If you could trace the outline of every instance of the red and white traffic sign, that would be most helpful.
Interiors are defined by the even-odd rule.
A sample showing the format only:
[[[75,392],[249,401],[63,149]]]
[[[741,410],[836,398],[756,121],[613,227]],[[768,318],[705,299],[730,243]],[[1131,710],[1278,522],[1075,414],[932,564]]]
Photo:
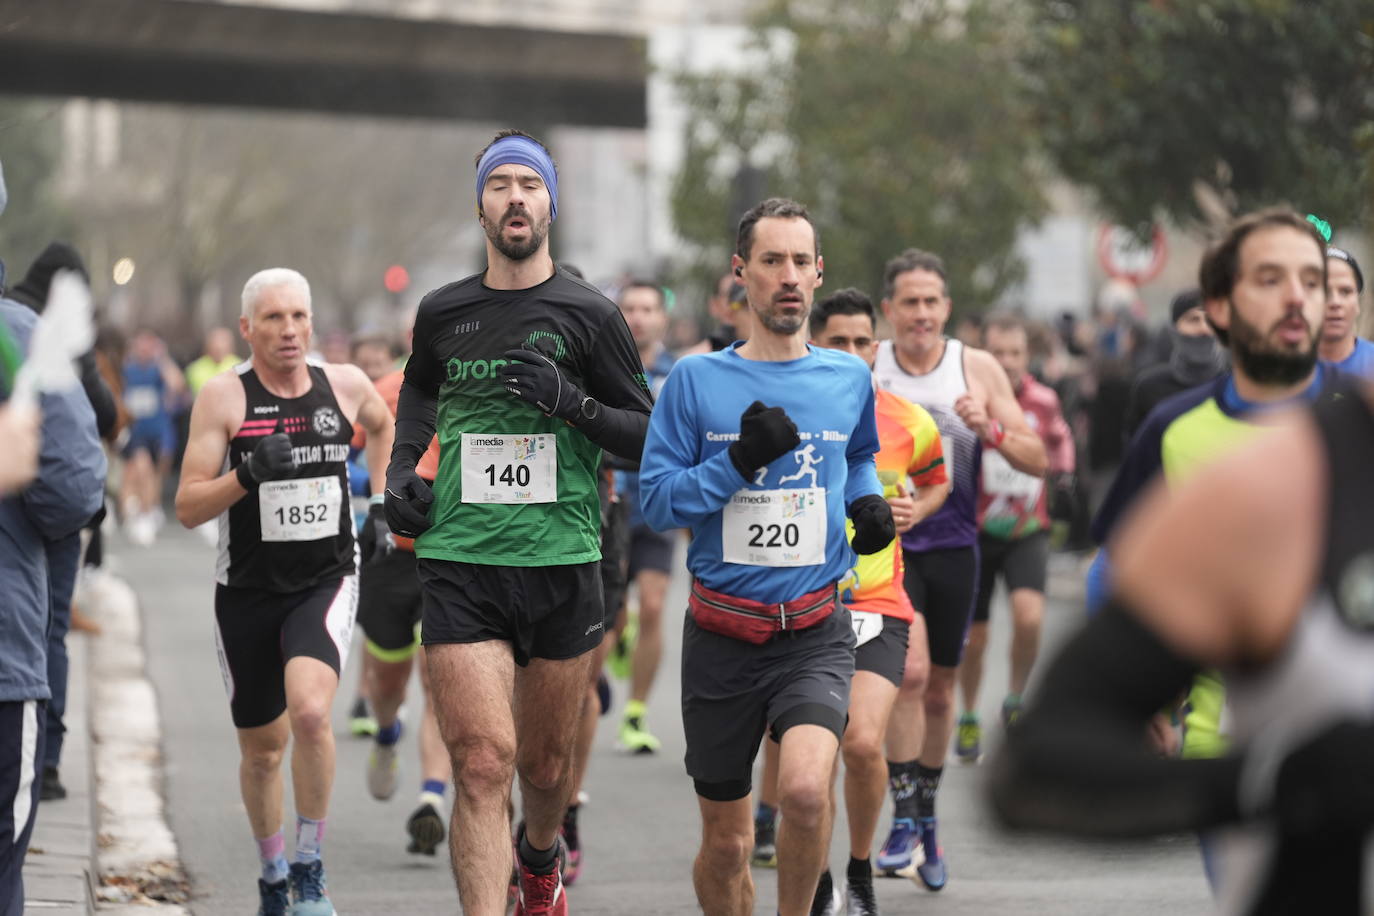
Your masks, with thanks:
[[[1150,241],[1143,242],[1130,230],[1122,226],[1103,223],[1099,230],[1097,248],[1100,265],[1111,278],[1127,280],[1138,286],[1155,278],[1162,270],[1167,260],[1168,250],[1165,234],[1159,226],[1152,226]]]

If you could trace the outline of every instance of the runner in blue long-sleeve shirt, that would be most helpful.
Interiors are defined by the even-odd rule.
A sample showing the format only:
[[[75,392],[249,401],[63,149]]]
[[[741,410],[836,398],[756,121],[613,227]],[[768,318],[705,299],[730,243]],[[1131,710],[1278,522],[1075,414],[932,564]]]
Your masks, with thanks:
[[[804,207],[792,201],[770,198],[742,217],[733,264],[757,321],[750,339],[720,352],[685,358],[670,373],[651,419],[642,461],[639,491],[645,520],[655,528],[691,527],[693,536],[687,564],[695,579],[684,627],[682,696],[687,770],[694,780],[703,819],[703,841],[693,870],[698,899],[706,913],[751,911],[754,891],[748,867],[754,825],[749,800],[753,759],[766,730],[782,743],[779,781],[782,818],[778,839],[778,911],[785,916],[809,913],[830,835],[834,764],[847,713],[855,641],[848,612],[837,600],[837,583],[854,564],[855,552],[872,553],[892,542],[896,531],[873,464],[878,445],[872,385],[866,364],[852,355],[807,346],[807,319],[822,273],[818,235]],[[845,533],[846,515],[856,523],[852,550]]]

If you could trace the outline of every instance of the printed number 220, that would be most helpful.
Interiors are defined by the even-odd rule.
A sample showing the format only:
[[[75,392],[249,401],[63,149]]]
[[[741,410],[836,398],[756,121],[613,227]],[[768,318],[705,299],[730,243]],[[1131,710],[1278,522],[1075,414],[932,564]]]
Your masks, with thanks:
[[[782,546],[793,547],[798,546],[800,535],[798,526],[792,522],[785,525],[771,524],[766,526],[757,524],[748,525],[751,536],[748,545],[754,547],[778,547]]]

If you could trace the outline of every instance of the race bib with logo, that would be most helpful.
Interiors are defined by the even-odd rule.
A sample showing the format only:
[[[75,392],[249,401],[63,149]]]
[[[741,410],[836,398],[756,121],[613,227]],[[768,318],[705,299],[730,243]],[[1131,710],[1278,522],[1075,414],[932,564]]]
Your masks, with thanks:
[[[982,486],[985,494],[994,497],[1000,497],[1007,500],[1022,498],[1029,505],[1033,505],[1040,495],[1043,485],[1043,479],[1038,476],[1026,474],[1013,468],[1000,452],[989,449],[984,452],[982,462]]]
[[[463,433],[461,441],[461,464],[462,502],[496,504],[552,503],[557,500],[557,478],[556,437],[552,433],[511,435]]]
[[[317,477],[263,482],[258,488],[261,535],[262,542],[311,541],[336,536],[340,533],[342,493],[338,476]]]
[[[787,567],[818,565],[825,562],[827,531],[827,508],[824,487],[789,490],[742,490],[735,493],[724,509],[722,539],[724,561],[744,565]]]
[[[851,608],[851,621],[856,640],[856,648],[865,644],[880,635],[884,627],[883,615],[877,612],[863,611],[856,611]]]
[[[141,419],[153,416],[160,411],[162,400],[160,390],[154,386],[133,386],[126,390],[124,394],[125,405],[130,414],[136,419]]]

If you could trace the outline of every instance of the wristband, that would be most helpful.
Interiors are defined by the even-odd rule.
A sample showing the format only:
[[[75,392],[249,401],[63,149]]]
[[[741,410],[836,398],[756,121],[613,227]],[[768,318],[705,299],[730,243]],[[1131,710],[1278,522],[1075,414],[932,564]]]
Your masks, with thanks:
[[[236,467],[235,472],[239,484],[246,490],[250,491],[255,488],[256,483],[251,474],[247,461],[243,461]]]
[[[989,422],[989,437],[984,440],[986,445],[994,449],[999,448],[1006,437],[1006,431],[1003,425],[1000,421],[994,419]]]
[[[371,495],[369,502],[369,506],[383,505],[385,501],[385,493],[375,494]]]

